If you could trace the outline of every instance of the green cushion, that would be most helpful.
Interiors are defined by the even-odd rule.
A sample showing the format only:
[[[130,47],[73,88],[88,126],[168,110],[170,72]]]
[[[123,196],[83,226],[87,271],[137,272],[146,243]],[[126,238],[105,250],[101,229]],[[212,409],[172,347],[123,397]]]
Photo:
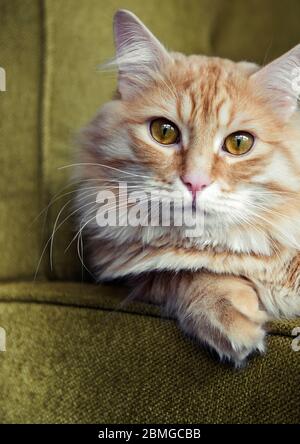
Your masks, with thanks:
[[[40,147],[41,140],[40,127],[41,99],[41,79],[42,73],[41,58],[42,44],[41,40],[42,30],[42,24],[40,20],[40,9],[38,0],[5,0],[0,3],[0,66],[6,70],[6,92],[0,92],[0,162],[1,166],[0,183],[0,279],[6,279],[19,278],[31,276],[35,267],[40,254],[41,244],[41,231],[39,226],[31,227],[32,222],[40,210],[40,189],[42,185],[42,172],[43,168]]]
[[[1,134],[0,158],[2,167],[0,178],[0,279],[31,278],[35,272],[44,247],[52,232],[56,216],[73,194],[67,194],[50,207],[45,224],[43,215],[33,224],[34,219],[56,194],[71,191],[65,187],[73,168],[57,169],[71,163],[74,150],[74,139],[77,132],[95,113],[97,108],[110,98],[115,87],[114,75],[100,73],[97,67],[113,55],[112,18],[115,11],[121,7],[130,9],[138,15],[169,48],[188,53],[203,53],[229,57],[237,60],[246,59],[261,63],[282,53],[300,41],[299,19],[300,4],[299,0],[255,0],[244,2],[237,0],[189,0],[188,6],[181,0],[151,0],[144,2],[137,0],[40,0],[2,0],[0,7],[0,65],[7,70],[7,92],[0,92]],[[56,279],[81,279],[81,267],[77,256],[75,243],[65,252],[73,234],[70,219],[63,224],[54,237],[53,270],[50,270],[49,247],[45,249],[44,259],[39,267],[40,275]],[[60,217],[61,222],[72,212],[68,204]]]
[[[65,283],[22,283],[0,285],[0,323],[7,331],[7,351],[0,353],[0,422],[82,422],[203,423],[237,423],[300,422],[299,403],[300,389],[299,354],[291,349],[291,330],[298,323],[282,322],[279,326],[273,323],[268,340],[268,353],[264,356],[255,356],[245,370],[237,370],[217,362],[204,350],[181,333],[173,321],[160,317],[157,307],[141,304],[123,305],[123,294],[115,294],[113,287],[102,287],[99,298],[100,288],[93,285]]]

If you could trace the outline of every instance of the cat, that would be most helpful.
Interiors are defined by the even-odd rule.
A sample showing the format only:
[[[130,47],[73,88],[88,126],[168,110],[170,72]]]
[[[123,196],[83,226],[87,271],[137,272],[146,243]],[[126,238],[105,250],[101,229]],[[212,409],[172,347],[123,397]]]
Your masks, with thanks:
[[[91,123],[82,130],[76,175],[80,183],[75,205],[79,213],[78,228],[84,231],[91,268],[98,281],[131,278],[133,296],[163,306],[177,321],[183,331],[216,351],[221,359],[228,360],[238,367],[243,365],[254,352],[264,352],[267,322],[273,319],[300,316],[300,125],[298,107],[300,56],[300,45],[264,67],[248,62],[236,62],[226,59],[169,52],[134,14],[125,10],[118,10],[114,18],[116,58],[107,65],[118,69],[118,86],[114,99],[104,105]],[[107,189],[116,194],[120,183],[126,183],[129,190],[154,191],[162,196],[171,197],[175,190],[183,194],[187,208],[199,208],[204,220],[200,231],[188,236],[185,226],[98,226],[97,217],[98,205],[96,195]],[[114,205],[121,205],[118,199]]]

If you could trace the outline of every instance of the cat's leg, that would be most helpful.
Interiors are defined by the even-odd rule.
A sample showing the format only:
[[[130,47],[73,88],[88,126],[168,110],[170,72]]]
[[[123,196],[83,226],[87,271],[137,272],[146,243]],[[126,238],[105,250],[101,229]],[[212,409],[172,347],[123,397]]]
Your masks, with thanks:
[[[217,351],[221,358],[228,358],[234,362],[236,366],[240,366],[248,355],[256,351],[263,352],[264,348],[265,332],[262,325],[269,319],[266,312],[262,309],[256,292],[248,280],[233,276],[217,275],[206,273],[195,273],[183,272],[178,274],[166,273],[152,274],[140,281],[135,290],[136,294],[153,302],[164,304],[168,313],[177,319],[183,331],[207,344]]]

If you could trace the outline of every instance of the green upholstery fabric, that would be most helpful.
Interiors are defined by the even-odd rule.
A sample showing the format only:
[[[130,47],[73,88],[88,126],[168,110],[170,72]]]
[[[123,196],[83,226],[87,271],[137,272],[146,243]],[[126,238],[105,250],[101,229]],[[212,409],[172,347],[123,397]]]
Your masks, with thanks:
[[[253,358],[245,370],[238,371],[216,362],[204,350],[182,335],[172,320],[160,319],[157,307],[141,304],[122,305],[126,289],[93,285],[80,282],[82,275],[75,244],[65,251],[74,234],[69,220],[63,224],[54,237],[53,266],[51,271],[48,246],[42,253],[59,211],[73,195],[67,194],[50,206],[47,216],[35,219],[57,193],[70,192],[65,186],[73,168],[57,169],[72,163],[73,141],[79,128],[94,115],[96,109],[111,96],[115,85],[114,75],[98,73],[97,66],[113,55],[112,14],[120,7],[129,9],[136,13],[169,48],[188,53],[205,53],[265,63],[300,42],[300,2],[296,0],[188,0],[123,0],[1,0],[0,5],[0,64],[7,72],[7,92],[0,92],[0,163],[0,324],[7,332],[7,352],[0,352],[0,422],[299,422],[300,376],[300,354],[291,349],[291,331],[299,322],[280,322],[271,324],[267,356]],[[61,216],[61,221],[72,212],[68,204]],[[38,265],[38,282],[32,282]]]
[[[27,1],[1,1],[0,6],[0,66],[6,69],[7,92],[0,92],[0,161],[1,168],[0,181],[0,279],[28,278],[32,274],[40,255],[41,241],[41,231],[39,226],[29,227],[41,208],[40,191],[42,184],[42,169],[40,143],[41,81],[42,70],[41,59],[42,45],[41,36],[40,4],[37,0]]]
[[[204,350],[182,335],[172,320],[161,318],[157,308],[142,304],[122,305],[122,295],[111,296],[111,288],[103,288],[99,299],[99,288],[93,285],[65,283],[38,283],[34,284],[4,285],[0,288],[1,323],[7,331],[7,351],[0,358],[0,416],[4,422],[22,421],[53,422],[170,422],[199,423],[284,422],[300,422],[299,399],[300,392],[299,355],[292,350],[290,332],[295,323],[281,323],[281,327],[273,326],[268,342],[269,349],[266,356],[254,358],[245,370],[236,370],[215,361]]]

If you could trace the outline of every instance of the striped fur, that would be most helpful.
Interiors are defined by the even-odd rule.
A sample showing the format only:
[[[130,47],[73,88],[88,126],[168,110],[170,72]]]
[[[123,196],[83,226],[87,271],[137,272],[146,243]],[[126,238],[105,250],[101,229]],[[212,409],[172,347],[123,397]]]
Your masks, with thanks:
[[[263,69],[246,62],[237,63],[224,59],[167,52],[138,19],[129,12],[117,12],[115,23],[117,53],[116,64],[119,56],[119,86],[116,98],[104,106],[95,118],[82,133],[77,175],[82,184],[79,190],[76,203],[80,216],[79,228],[84,226],[91,266],[99,281],[127,277],[133,278],[134,294],[163,305],[176,317],[184,330],[215,349],[220,356],[230,358],[239,366],[252,351],[264,349],[264,323],[270,318],[300,316],[300,130],[297,98],[293,92],[287,100],[287,72],[281,80],[282,63],[300,64],[300,47]],[[196,237],[187,237],[183,227],[97,227],[95,194],[103,189],[115,190],[118,183],[126,181],[130,187],[144,191],[155,190],[170,197],[175,190],[190,196],[179,178],[187,172],[201,170],[211,178],[211,184],[201,192],[198,203],[205,213],[204,231]],[[147,123],[152,118],[162,116],[176,123],[182,134],[181,145],[173,148],[160,146],[149,135]],[[239,130],[248,131],[255,135],[255,145],[248,154],[238,157],[227,155],[220,149],[226,135]],[[145,58],[139,58],[142,50]]]

